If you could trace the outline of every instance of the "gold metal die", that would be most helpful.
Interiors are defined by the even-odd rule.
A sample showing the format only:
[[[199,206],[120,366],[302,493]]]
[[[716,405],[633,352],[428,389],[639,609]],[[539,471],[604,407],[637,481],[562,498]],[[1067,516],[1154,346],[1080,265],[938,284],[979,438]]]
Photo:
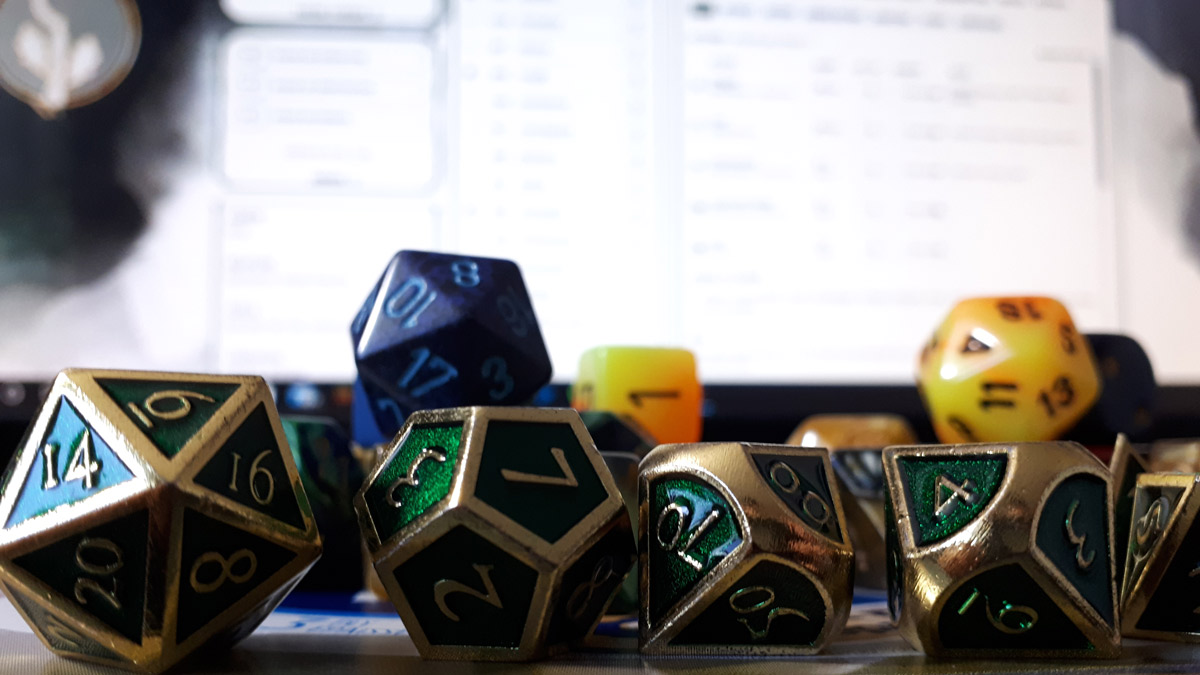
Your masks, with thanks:
[[[1200,504],[1197,486],[1200,481],[1200,474],[1143,473],[1137,477],[1129,534],[1121,599],[1122,613],[1122,632],[1125,636],[1188,642],[1200,642],[1200,543],[1200,530],[1195,527]]]
[[[1134,506],[1136,488],[1138,477],[1145,473],[1181,472],[1188,473],[1200,472],[1200,439],[1165,439],[1143,444],[1132,444],[1124,434],[1118,434],[1110,461],[1112,497],[1116,551],[1116,577],[1119,588],[1125,578],[1125,566]]]
[[[662,445],[644,458],[639,479],[639,523],[640,643],[643,654],[722,654],[747,655],[815,654],[839,634],[848,617],[852,596],[854,554],[845,531],[845,514],[825,449],[802,449],[790,446],[729,443]]]
[[[888,553],[889,607],[900,632],[911,645],[932,655],[982,657],[1116,657],[1120,650],[1119,619],[1113,567],[1112,518],[1109,502],[1109,474],[1100,462],[1082,446],[1068,442],[1034,442],[1028,443],[890,447],[883,452],[889,511]]]
[[[795,429],[786,444],[807,447],[828,448],[846,513],[846,526],[855,554],[856,573],[855,584],[864,588],[883,589],[887,586],[884,540],[885,518],[881,452],[883,448],[892,445],[910,445],[917,442],[916,436],[903,416],[889,414],[830,414],[810,416]]]
[[[151,673],[163,671],[206,643],[228,644],[247,636],[291,590],[321,553],[320,537],[268,388],[261,378],[128,371],[64,370],[58,377],[10,466],[0,498],[0,587],[46,645],[61,656]]]
[[[590,635],[636,560],[629,516],[618,488],[575,410],[502,407],[473,407],[416,412],[408,418],[354,500],[372,562],[423,659],[530,660]]]

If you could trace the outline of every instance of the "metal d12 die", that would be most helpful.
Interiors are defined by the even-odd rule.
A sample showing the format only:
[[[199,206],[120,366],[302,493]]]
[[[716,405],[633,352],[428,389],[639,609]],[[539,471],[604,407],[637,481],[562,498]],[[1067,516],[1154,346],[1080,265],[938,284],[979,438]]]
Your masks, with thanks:
[[[1143,473],[1137,477],[1121,600],[1122,631],[1125,636],[1193,642],[1200,642],[1200,531],[1197,525],[1197,515],[1200,510],[1200,474]]]
[[[417,412],[410,416],[354,500],[360,526],[377,572],[424,659],[529,660],[590,634],[636,559],[630,520],[618,490],[575,410],[476,407]]]
[[[844,528],[845,518],[826,450],[726,442],[659,446],[644,459],[639,480],[639,561],[642,604],[640,618],[641,651],[647,654],[811,654],[820,650],[841,631],[848,616],[852,593],[854,555]]]
[[[317,528],[266,383],[260,378],[121,371],[67,370],[59,375],[7,473],[0,502],[0,586],[42,640],[55,654],[146,672],[161,672],[205,644],[230,644],[248,635],[286,595],[321,553]]]
[[[1080,445],[1067,442],[1033,442],[1029,443],[891,447],[884,450],[884,466],[887,483],[889,607],[901,634],[915,647],[936,656],[1115,657],[1119,652],[1120,638],[1114,574],[1111,512],[1107,471],[1095,457]]]

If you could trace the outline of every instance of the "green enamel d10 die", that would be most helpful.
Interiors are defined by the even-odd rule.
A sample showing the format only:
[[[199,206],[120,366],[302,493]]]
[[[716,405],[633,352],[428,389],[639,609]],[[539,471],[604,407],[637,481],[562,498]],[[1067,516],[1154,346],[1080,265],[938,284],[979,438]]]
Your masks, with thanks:
[[[822,650],[845,626],[852,596],[854,557],[845,528],[845,515],[826,449],[732,443],[701,443],[659,446],[643,460],[639,480],[640,645],[643,653],[651,655],[764,655],[809,654]]]
[[[46,645],[59,655],[146,672],[161,672],[200,647],[227,645],[249,634],[296,584],[321,553],[317,527],[266,383],[260,378],[121,371],[67,370],[60,374],[8,470],[0,494],[0,587]]]
[[[916,648],[938,656],[1116,657],[1120,645],[1108,472],[1096,458],[1079,444],[1064,442],[946,446],[898,446],[884,449],[887,526],[886,537],[890,611],[902,635]]]
[[[355,497],[355,507],[372,562],[422,657],[438,659],[530,660],[590,635],[634,561],[634,545],[629,517],[617,487],[577,413],[568,409],[474,407],[418,412],[409,417]]]

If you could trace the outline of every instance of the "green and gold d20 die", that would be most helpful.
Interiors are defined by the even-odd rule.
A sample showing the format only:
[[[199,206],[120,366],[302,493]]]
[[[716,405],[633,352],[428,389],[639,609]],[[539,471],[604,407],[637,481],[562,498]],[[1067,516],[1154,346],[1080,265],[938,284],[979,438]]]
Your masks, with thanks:
[[[318,532],[267,386],[261,378],[119,371],[67,370],[60,374],[8,470],[0,494],[0,586],[46,645],[59,655],[146,672],[161,672],[206,643],[228,644],[249,633],[286,594],[321,553]]]
[[[916,648],[938,656],[1114,657],[1120,651],[1108,473],[1093,455],[1073,442],[944,446],[896,446],[883,450],[888,494],[889,603],[901,634]]]
[[[1137,479],[1127,546],[1126,571],[1121,595],[1122,631],[1126,636],[1192,642],[1200,642],[1200,529],[1197,525],[1197,514],[1200,509],[1200,474],[1141,473]]]
[[[845,528],[845,516],[826,449],[730,443],[704,443],[661,446],[645,457],[639,479],[640,588],[642,600],[640,623],[641,651],[647,654],[810,654],[818,651],[839,633],[848,615],[852,592],[854,557]]]
[[[355,498],[355,507],[372,562],[423,658],[439,659],[529,660],[590,635],[635,560],[631,524],[619,491],[576,411],[565,409],[475,407],[417,412],[409,417]]]

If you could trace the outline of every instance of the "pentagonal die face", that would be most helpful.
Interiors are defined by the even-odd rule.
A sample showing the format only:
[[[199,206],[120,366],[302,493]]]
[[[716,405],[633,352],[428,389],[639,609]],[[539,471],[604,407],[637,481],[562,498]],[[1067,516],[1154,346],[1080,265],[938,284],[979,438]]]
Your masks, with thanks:
[[[1099,394],[1099,381],[1089,343],[1077,332],[1067,310],[1054,299],[1034,298],[974,298],[957,304],[922,351],[917,376],[938,437],[948,443],[991,441],[1031,441],[1056,439],[1084,415]]]
[[[648,456],[641,481],[641,527],[643,576],[642,651],[652,654],[679,653],[775,654],[816,652],[844,624],[847,610],[834,608],[834,602],[850,602],[853,562],[843,527],[844,520],[825,450],[803,452],[780,446],[752,446],[701,444],[663,447]]]
[[[890,449],[884,453],[889,486],[887,544],[888,550],[889,606],[907,640],[930,654],[1050,655],[1113,656],[1118,647],[1107,476],[1081,448],[1070,444],[1026,444],[1025,448],[1011,452],[996,446],[973,446]]]
[[[215,636],[236,640],[257,625],[319,555],[320,545],[313,519],[266,387],[261,379],[104,371],[67,371],[60,375],[10,470],[0,502],[0,573],[4,590],[50,648],[63,655],[149,672],[160,672]]]
[[[360,375],[378,425],[386,436],[402,426],[406,412],[468,404],[509,404],[526,400],[550,378],[550,361],[519,269],[512,261],[402,250],[393,259],[354,320],[350,330]]]
[[[634,561],[632,534],[622,499],[575,411],[509,408],[466,408],[415,413],[406,423],[393,446],[357,498],[356,506],[376,567],[423,657],[524,660],[544,653],[549,644],[581,637],[591,630]]]

